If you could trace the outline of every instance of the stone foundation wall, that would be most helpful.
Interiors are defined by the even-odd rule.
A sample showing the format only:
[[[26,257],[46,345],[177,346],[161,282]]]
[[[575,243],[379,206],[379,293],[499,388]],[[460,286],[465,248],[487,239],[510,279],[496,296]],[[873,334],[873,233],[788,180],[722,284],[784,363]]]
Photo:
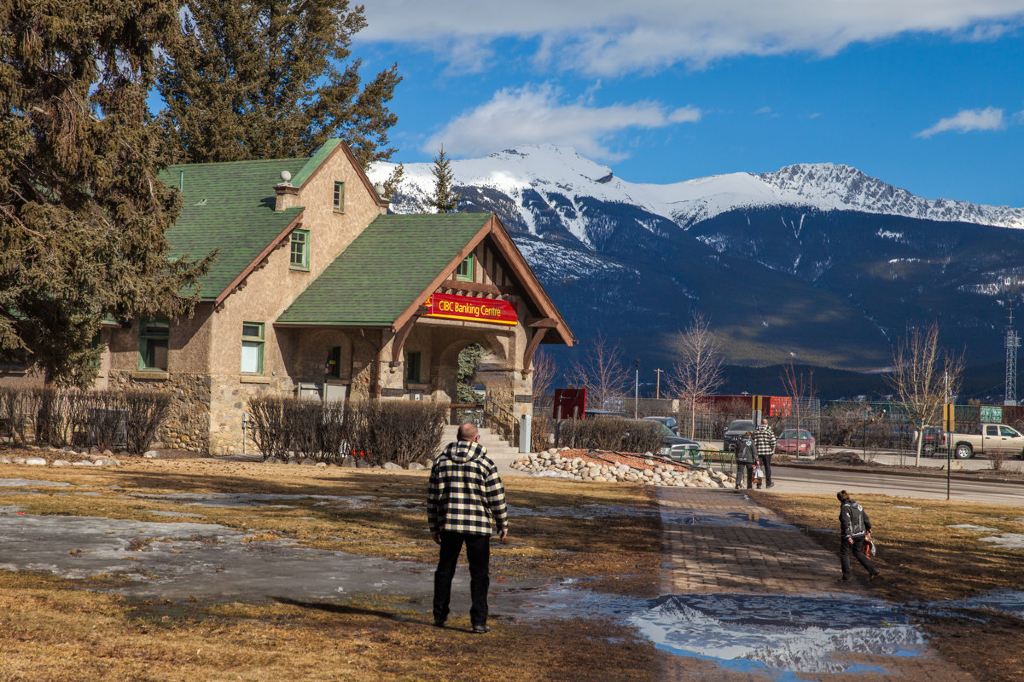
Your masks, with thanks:
[[[141,379],[129,372],[112,371],[109,378],[109,388],[115,390],[133,390],[162,391],[170,393],[172,398],[167,418],[158,432],[155,447],[193,451],[205,454],[209,452],[210,434],[211,381],[209,376],[194,374],[169,374],[162,380]]]
[[[213,455],[224,455],[241,454],[243,450],[243,436],[242,419],[248,408],[247,403],[251,397],[267,394],[288,397],[294,396],[294,384],[289,377],[267,377],[268,381],[256,382],[229,375],[212,377],[210,419],[209,453]],[[247,432],[244,447],[246,453],[253,453],[257,451],[253,442]]]

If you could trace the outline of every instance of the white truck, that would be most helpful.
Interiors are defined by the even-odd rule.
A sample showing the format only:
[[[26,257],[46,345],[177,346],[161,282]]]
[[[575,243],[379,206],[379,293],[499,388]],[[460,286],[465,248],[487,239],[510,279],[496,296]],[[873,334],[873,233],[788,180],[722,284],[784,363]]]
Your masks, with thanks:
[[[1024,452],[1024,436],[1014,428],[1004,424],[981,423],[975,433],[950,433],[953,446],[953,455],[959,459],[967,459],[977,455],[1011,457],[1020,457]],[[943,446],[946,434],[942,434],[943,438]]]

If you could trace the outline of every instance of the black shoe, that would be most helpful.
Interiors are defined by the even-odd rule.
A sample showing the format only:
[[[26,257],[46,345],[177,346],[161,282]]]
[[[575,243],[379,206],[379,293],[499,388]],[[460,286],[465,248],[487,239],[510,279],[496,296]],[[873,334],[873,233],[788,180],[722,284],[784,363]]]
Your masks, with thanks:
[[[475,634],[484,634],[490,632],[490,628],[485,625],[472,625],[472,632]]]
[[[850,580],[849,576],[844,575],[837,579],[837,581],[842,582],[847,582]]]
[[[439,620],[435,619],[433,625],[438,628],[444,628],[445,626],[445,621],[443,620]]]
[[[770,488],[774,487],[774,483],[772,482],[770,482],[766,484],[766,488]]]
[[[873,582],[873,581],[881,579],[881,575],[880,572],[872,573],[869,577],[869,582]]]

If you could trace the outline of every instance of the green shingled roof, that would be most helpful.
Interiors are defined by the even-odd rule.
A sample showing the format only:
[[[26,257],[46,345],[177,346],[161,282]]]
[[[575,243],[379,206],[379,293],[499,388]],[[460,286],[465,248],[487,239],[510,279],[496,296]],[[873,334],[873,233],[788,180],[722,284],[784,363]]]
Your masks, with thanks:
[[[202,300],[214,300],[303,209],[293,208],[280,212],[274,212],[275,196],[274,185],[281,182],[280,172],[286,170],[294,176],[308,167],[313,160],[319,165],[318,151],[313,157],[303,158],[177,165],[166,168],[159,177],[170,186],[182,189],[182,209],[175,223],[166,233],[172,258],[202,259],[216,250],[218,254],[206,275],[200,280]]]
[[[487,213],[454,213],[456,214],[390,215],[378,217],[355,239],[293,303],[278,319],[278,323],[317,326],[390,326],[450,263],[491,216]]]

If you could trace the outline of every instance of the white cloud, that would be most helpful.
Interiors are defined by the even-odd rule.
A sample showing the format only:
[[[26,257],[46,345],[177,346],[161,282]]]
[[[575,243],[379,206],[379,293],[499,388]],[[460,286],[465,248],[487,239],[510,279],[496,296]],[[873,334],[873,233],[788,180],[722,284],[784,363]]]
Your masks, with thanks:
[[[948,132],[962,132],[1003,130],[1006,126],[1003,108],[988,107],[983,109],[967,109],[959,111],[955,115],[941,119],[931,126],[917,133],[915,137],[929,138],[937,134]]]
[[[942,33],[961,40],[989,40],[1024,25],[1024,0],[862,0],[839,2],[816,0],[775,0],[769,3],[740,0],[638,0],[626,4],[618,0],[518,0],[514,3],[499,3],[492,0],[376,0],[365,7],[369,26],[357,36],[359,40],[404,42],[428,46],[441,44],[464,47],[468,38],[482,45],[507,37],[537,41],[536,63],[576,70],[593,75],[616,75],[639,70],[655,70],[683,62],[697,68],[717,59],[743,55],[771,55],[802,51],[829,56],[854,43],[882,40],[906,33]]]
[[[702,113],[695,107],[668,108],[661,104],[649,101],[605,106],[591,106],[583,102],[563,102],[560,91],[549,85],[501,89],[488,101],[456,117],[430,138],[423,147],[424,151],[433,153],[442,145],[454,155],[476,155],[525,144],[556,144],[573,146],[584,155],[610,161],[621,159],[624,155],[611,150],[608,144],[614,135],[630,128],[652,129],[699,121]]]

